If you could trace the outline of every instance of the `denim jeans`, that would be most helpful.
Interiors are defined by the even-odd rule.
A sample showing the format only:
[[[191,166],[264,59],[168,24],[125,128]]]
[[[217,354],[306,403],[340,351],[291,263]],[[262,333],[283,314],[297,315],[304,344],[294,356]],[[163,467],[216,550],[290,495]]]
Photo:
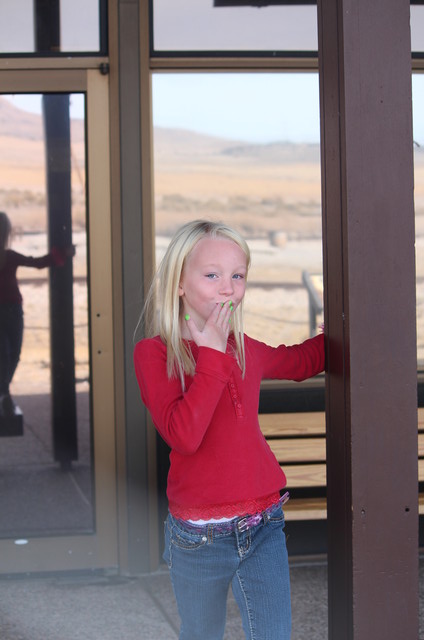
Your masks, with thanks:
[[[291,616],[289,571],[284,529],[284,517],[281,507],[277,505],[270,514],[265,514],[264,520],[246,531],[235,530],[224,532],[219,532],[219,526],[211,524],[199,527],[187,526],[169,514],[165,524],[165,543],[164,560],[167,562],[181,620],[180,640],[222,640],[225,626],[227,597],[230,584],[240,611],[246,640],[289,640],[291,633]]]
[[[12,304],[0,303],[0,395],[9,393],[9,387],[18,364],[20,357],[23,335],[23,310],[21,304]]]

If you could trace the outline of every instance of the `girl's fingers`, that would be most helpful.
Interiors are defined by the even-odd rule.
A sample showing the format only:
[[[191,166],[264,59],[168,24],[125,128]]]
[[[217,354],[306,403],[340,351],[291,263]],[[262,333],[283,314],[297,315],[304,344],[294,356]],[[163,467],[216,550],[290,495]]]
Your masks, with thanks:
[[[200,346],[207,346],[225,352],[228,338],[231,328],[231,317],[233,310],[233,305],[228,303],[215,305],[203,329],[200,331],[189,315],[185,316],[184,320],[193,340]]]
[[[214,307],[206,323],[209,326],[213,325],[224,326],[225,320],[228,319],[229,315],[231,312],[227,303],[217,303]]]
[[[232,306],[230,307],[229,303],[220,303],[218,306],[218,314],[216,323],[225,333],[228,337],[229,332],[231,328],[231,317],[233,309]]]

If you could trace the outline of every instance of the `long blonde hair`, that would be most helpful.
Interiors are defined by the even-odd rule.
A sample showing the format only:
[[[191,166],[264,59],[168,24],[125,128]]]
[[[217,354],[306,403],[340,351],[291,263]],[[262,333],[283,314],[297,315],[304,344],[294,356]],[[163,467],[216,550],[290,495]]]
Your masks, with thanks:
[[[182,339],[180,322],[183,308],[179,288],[182,273],[187,259],[197,242],[206,237],[227,239],[236,243],[246,255],[246,265],[248,270],[250,263],[250,251],[248,245],[239,233],[225,224],[201,220],[196,220],[186,224],[179,229],[172,239],[160,264],[147,296],[141,320],[144,319],[146,336],[153,336],[159,334],[162,340],[167,345],[167,368],[168,378],[179,377],[184,390],[184,374],[193,375],[195,368],[195,362],[191,352]],[[233,332],[235,343],[235,355],[244,376],[245,370],[245,361],[243,319],[243,300],[235,310],[233,320]]]

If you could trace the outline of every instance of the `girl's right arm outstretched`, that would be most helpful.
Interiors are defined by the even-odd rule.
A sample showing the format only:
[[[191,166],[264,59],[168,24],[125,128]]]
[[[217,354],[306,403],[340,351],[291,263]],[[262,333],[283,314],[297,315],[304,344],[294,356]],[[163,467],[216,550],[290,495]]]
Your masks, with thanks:
[[[36,257],[23,255],[13,251],[10,252],[14,254],[15,262],[20,266],[30,267],[40,269],[55,266],[63,267],[67,258],[75,256],[75,250],[72,246],[64,249],[60,249],[56,247],[52,247],[51,251],[47,255]]]
[[[220,399],[236,364],[234,357],[206,347],[199,347],[194,377],[187,380],[187,389],[183,394],[180,380],[176,377],[169,379],[167,375],[166,347],[159,338],[141,340],[136,346],[134,352],[135,370],[143,401],[146,406],[159,433],[172,449],[186,455],[193,454],[199,447],[208,428]]]

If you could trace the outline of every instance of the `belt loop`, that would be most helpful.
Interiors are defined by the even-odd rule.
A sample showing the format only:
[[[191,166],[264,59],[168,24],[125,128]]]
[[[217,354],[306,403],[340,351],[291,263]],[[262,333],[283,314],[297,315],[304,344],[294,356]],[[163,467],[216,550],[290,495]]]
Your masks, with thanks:
[[[212,524],[208,524],[207,532],[208,542],[210,544],[212,544],[213,540],[213,530],[214,528]]]

